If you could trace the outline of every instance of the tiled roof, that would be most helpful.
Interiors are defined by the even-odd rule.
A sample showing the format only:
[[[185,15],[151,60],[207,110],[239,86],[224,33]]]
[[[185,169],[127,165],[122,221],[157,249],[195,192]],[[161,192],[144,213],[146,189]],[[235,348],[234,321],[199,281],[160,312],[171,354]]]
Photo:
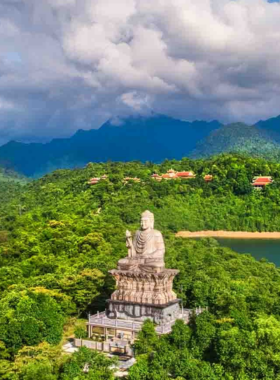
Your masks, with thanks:
[[[254,182],[271,182],[271,180],[272,182],[271,177],[259,177],[255,179]]]
[[[255,177],[253,180],[253,181],[252,185],[255,186],[260,186],[269,184],[273,182],[272,177],[268,176],[264,176],[262,177]]]
[[[177,175],[179,177],[193,177],[194,175],[195,174],[191,171],[187,171],[182,172],[178,172]]]

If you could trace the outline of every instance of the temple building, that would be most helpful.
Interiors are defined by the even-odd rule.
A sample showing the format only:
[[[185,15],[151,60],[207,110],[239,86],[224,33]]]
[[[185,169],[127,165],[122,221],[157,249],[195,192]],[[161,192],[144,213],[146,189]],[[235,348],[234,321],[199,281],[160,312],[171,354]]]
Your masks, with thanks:
[[[253,179],[252,186],[257,189],[262,189],[269,184],[271,184],[273,181],[271,176],[261,176],[257,177],[254,177]]]
[[[177,178],[177,172],[175,170],[171,169],[166,172],[168,173],[163,174],[162,177],[164,179],[173,179]]]
[[[168,172],[162,175],[154,174],[150,177],[158,181],[160,181],[163,179],[167,180],[176,179],[184,179],[195,178],[196,176],[192,171],[188,171],[178,172],[172,169],[171,169],[167,171]]]
[[[138,183],[141,182],[140,178],[134,177],[126,177],[123,179],[123,183],[126,184],[131,181],[136,182],[134,183]]]
[[[177,172],[176,174],[178,178],[187,179],[191,178],[195,178],[197,176],[191,171],[184,171],[182,172]]]
[[[94,178],[91,178],[88,183],[88,184],[93,185],[97,184],[100,180],[100,178],[98,177]]]
[[[156,179],[155,180],[160,182],[161,180],[162,182],[162,176],[159,175],[155,173],[151,176],[152,179]]]
[[[92,178],[88,181],[89,186],[90,185],[94,185],[101,181],[101,180],[105,180],[109,177],[105,174],[100,177]]]
[[[204,176],[204,181],[207,182],[211,182],[213,179],[213,175],[208,175],[210,174]]]
[[[128,250],[128,256],[119,260],[117,268],[109,272],[116,281],[116,289],[107,302],[106,311],[89,316],[87,324],[88,339],[75,339],[75,345],[78,347],[82,345],[90,348],[109,353],[118,353],[133,356],[132,345],[142,327],[144,321],[150,318],[156,325],[156,331],[158,335],[170,333],[173,325],[177,319],[183,319],[187,324],[193,311],[197,314],[203,312],[200,308],[195,310],[185,309],[180,305],[181,301],[173,290],[173,281],[179,270],[165,268],[165,245],[161,232],[154,229],[154,215],[146,210],[141,216],[141,227],[133,237],[130,231],[126,231],[126,246]]]

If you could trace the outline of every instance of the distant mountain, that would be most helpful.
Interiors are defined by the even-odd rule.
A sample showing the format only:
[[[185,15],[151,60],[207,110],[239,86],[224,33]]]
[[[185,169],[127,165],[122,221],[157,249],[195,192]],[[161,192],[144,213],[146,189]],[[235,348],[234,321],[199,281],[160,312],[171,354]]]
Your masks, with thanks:
[[[253,126],[242,123],[223,125],[217,121],[208,122],[202,121],[187,122],[160,115],[156,115],[152,117],[131,117],[123,120],[121,125],[116,125],[111,121],[106,122],[101,128],[89,130],[79,130],[71,138],[55,139],[46,144],[36,143],[26,144],[12,141],[0,147],[0,164],[6,168],[10,168],[29,177],[36,177],[59,168],[71,168],[84,166],[89,162],[122,161],[131,161],[135,160],[160,162],[166,159],[180,159],[185,156],[196,158],[201,157],[207,157],[225,152],[240,153],[272,160],[280,160],[280,116],[264,121],[260,121]]]
[[[194,158],[211,156],[226,152],[237,153],[241,153],[256,157],[262,157],[271,160],[280,159],[280,145],[277,140],[277,132],[272,127],[270,130],[270,120],[254,126],[250,126],[243,123],[236,123],[223,126],[217,130],[213,131],[206,137],[202,141],[198,143],[196,148],[191,152],[190,156]],[[280,127],[279,129],[279,142],[280,140]],[[280,117],[279,119],[279,128],[280,126]]]
[[[256,127],[257,127],[261,130],[268,133],[270,137],[274,139],[276,142],[280,143],[280,116],[276,116],[278,117],[271,118],[267,120],[264,121],[262,120],[257,123],[256,122]]]
[[[221,127],[220,123],[216,121],[208,122],[203,121],[187,122],[164,116],[158,115],[150,118],[138,117],[125,119],[121,125],[116,126],[110,121],[106,122],[101,128],[87,131],[79,130],[75,135],[68,139],[55,139],[46,144],[35,143],[27,144],[12,141],[0,147],[0,164],[11,168],[28,176],[39,176],[58,168],[71,168],[84,165],[89,162],[116,161],[128,161],[135,160],[159,162],[165,159],[179,159],[184,156],[188,156],[190,152],[194,150],[198,141],[202,140],[213,131]]]

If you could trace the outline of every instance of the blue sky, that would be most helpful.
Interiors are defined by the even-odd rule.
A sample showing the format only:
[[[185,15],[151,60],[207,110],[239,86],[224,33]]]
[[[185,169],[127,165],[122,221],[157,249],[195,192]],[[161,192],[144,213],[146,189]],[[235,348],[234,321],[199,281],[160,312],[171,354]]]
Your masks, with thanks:
[[[0,5],[0,145],[12,139],[23,141],[46,141],[54,137],[70,136],[78,129],[97,128],[111,117],[119,123],[121,119],[130,116],[160,113],[186,120],[204,119],[209,120],[217,119],[223,122],[243,121],[251,123],[280,114],[280,24],[280,5],[263,0],[78,0],[1,0]]]

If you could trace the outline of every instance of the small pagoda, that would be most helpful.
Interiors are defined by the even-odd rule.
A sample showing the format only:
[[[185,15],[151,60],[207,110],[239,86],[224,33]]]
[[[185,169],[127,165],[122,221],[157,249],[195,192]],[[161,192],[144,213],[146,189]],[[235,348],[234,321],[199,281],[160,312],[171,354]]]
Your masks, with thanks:
[[[272,183],[273,181],[271,176],[258,176],[253,178],[252,185],[255,189],[262,189],[266,186]]]

